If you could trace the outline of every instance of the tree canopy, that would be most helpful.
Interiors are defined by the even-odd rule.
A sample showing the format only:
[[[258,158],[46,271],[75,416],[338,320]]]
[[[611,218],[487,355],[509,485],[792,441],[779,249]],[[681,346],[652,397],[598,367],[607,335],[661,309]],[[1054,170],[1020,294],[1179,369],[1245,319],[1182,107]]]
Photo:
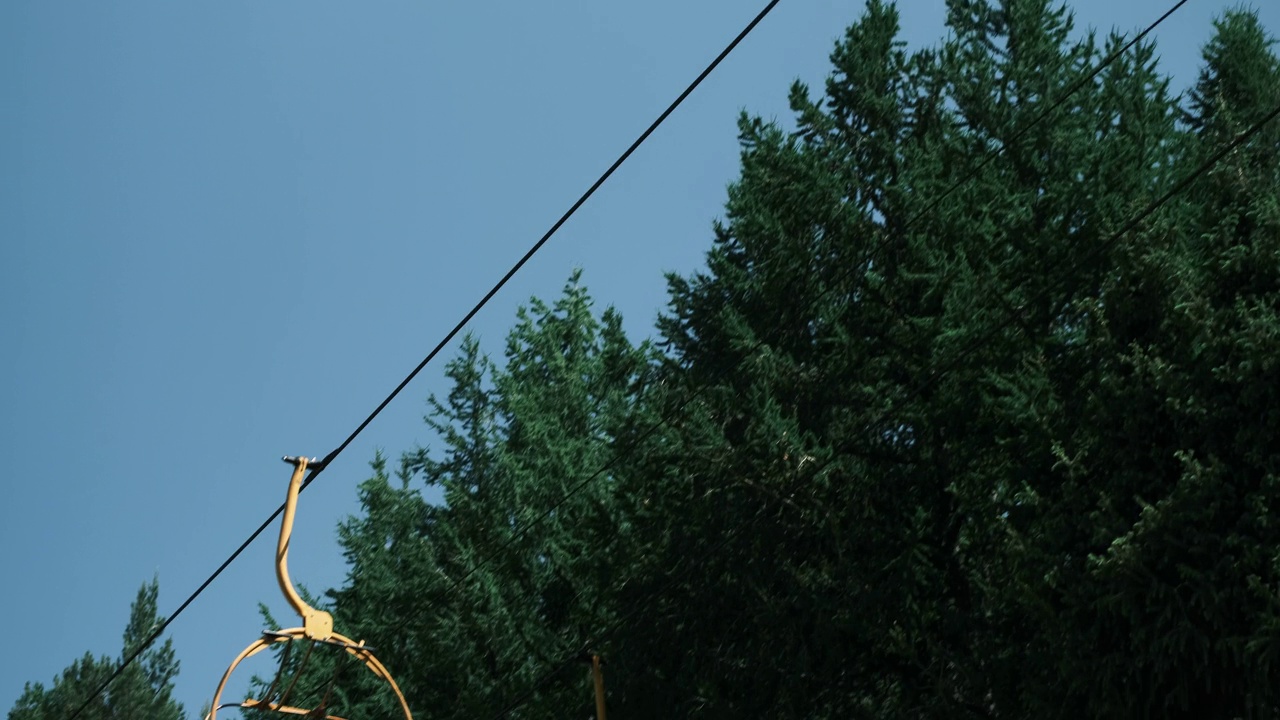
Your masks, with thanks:
[[[183,706],[172,699],[173,681],[179,672],[179,663],[169,638],[147,649],[113,681],[102,695],[90,699],[92,695],[163,621],[157,612],[158,580],[154,579],[141,587],[131,607],[119,659],[106,656],[96,658],[90,653],[75,661],[57,676],[49,688],[38,682],[27,682],[23,693],[8,714],[9,720],[67,720],[84,702],[89,701],[80,717],[86,720],[180,720],[185,717]]]
[[[611,717],[934,718],[1272,718],[1280,712],[1280,455],[1280,128],[1273,122],[1212,163],[1222,149],[1280,106],[1280,62],[1255,13],[1233,9],[1217,20],[1196,84],[1182,96],[1171,91],[1151,42],[1075,31],[1070,11],[1048,0],[948,0],[946,37],[930,48],[907,49],[893,4],[872,0],[831,52],[832,71],[820,93],[798,82],[790,88],[791,122],[740,117],[741,165],[701,271],[668,277],[669,301],[652,341],[632,343],[613,308],[598,312],[576,272],[556,300],[523,306],[497,360],[469,337],[447,368],[449,394],[429,399],[426,421],[439,440],[391,459],[379,453],[359,493],[361,512],[338,527],[349,576],[323,598],[341,627],[376,646],[420,718],[590,716],[592,699],[583,653],[604,655]],[[339,678],[345,717],[390,717],[389,697],[369,673],[317,663],[309,672]],[[37,719],[52,693],[31,686],[10,720]],[[170,680],[171,651],[137,675],[159,689]],[[53,692],[100,671],[88,656],[68,670]],[[425,488],[443,490],[443,504],[427,502]]]

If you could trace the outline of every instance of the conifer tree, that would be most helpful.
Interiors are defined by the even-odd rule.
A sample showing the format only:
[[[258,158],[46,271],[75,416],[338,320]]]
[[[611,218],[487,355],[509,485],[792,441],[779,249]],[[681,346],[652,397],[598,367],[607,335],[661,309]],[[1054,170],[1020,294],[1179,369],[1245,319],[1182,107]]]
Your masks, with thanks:
[[[28,683],[9,714],[9,720],[66,720],[113,674],[120,662],[137,648],[163,620],[157,613],[158,579],[142,585],[130,609],[130,617],[124,633],[122,655],[115,659],[105,656],[95,658],[89,652],[61,672],[47,688],[40,682]],[[89,703],[79,717],[90,720],[181,720],[185,715],[182,705],[172,700],[173,682],[180,669],[170,638],[147,649],[108,686],[107,691]]]
[[[635,432],[655,352],[647,345],[633,346],[623,333],[620,314],[608,308],[598,317],[576,271],[553,305],[534,299],[519,311],[499,365],[482,353],[478,341],[468,336],[446,371],[452,387],[444,399],[431,397],[426,421],[440,439],[437,448],[420,448],[404,453],[393,481],[384,457],[374,459],[374,476],[361,486],[362,514],[342,524],[339,533],[350,567],[347,585],[328,594],[337,622],[369,640],[400,683],[417,715],[424,717],[484,716],[497,711],[502,699],[529,686],[570,647],[587,641],[593,631],[612,620],[611,592],[626,574],[619,567],[627,559],[628,527],[617,504],[618,469],[601,472]],[[383,717],[386,700],[377,683],[358,668],[340,675],[350,716]],[[527,703],[547,715],[591,702],[588,686],[553,686]],[[443,489],[444,506],[433,506],[421,496],[425,486]],[[333,669],[321,662],[310,671],[316,681]]]
[[[1262,676],[1272,644],[1275,542],[1235,526],[1268,527],[1274,461],[1272,345],[1275,301],[1272,282],[1275,135],[1265,135],[1216,172],[1204,189],[1170,204],[1135,233],[1113,237],[1126,220],[1273,105],[1274,62],[1257,21],[1245,12],[1226,16],[1209,46],[1186,135],[1150,44],[1140,44],[1091,80],[1085,73],[1122,40],[1073,39],[1070,13],[1044,0],[949,2],[949,41],[908,56],[900,47],[895,9],[873,0],[832,56],[834,70],[822,102],[793,87],[794,131],[744,116],[742,168],[704,273],[671,279],[671,311],[660,327],[672,355],[671,380],[702,399],[703,430],[681,436],[687,458],[668,491],[667,524],[653,533],[652,551],[685,532],[648,581],[656,589],[692,548],[721,548],[696,578],[656,599],[614,653],[635,656],[623,693],[650,714],[897,717],[1266,716],[1276,704]],[[1243,336],[1209,358],[1203,295],[1215,297]],[[1136,368],[1159,377],[1203,367],[1195,389],[1139,380]],[[1215,547],[1251,547],[1250,562],[1214,569]],[[1232,230],[1208,258],[1202,238],[1220,234]],[[1188,403],[1234,374],[1239,384]],[[1215,430],[1186,414],[1223,414]],[[1237,411],[1236,393],[1257,403],[1251,416]],[[1232,486],[1246,476],[1263,489],[1246,493]],[[1251,187],[1211,191],[1230,177]],[[1037,120],[1079,83],[1061,108]],[[1210,437],[1232,438],[1208,452]]]
[[[518,716],[565,716],[590,702],[588,686],[560,668],[574,647],[605,652],[612,717],[941,718],[1274,717],[1280,710],[1274,682],[1280,623],[1280,547],[1276,519],[1280,438],[1280,130],[1269,127],[1127,234],[1126,222],[1280,102],[1280,66],[1255,15],[1235,10],[1218,20],[1199,81],[1184,99],[1172,96],[1149,41],[1124,51],[1099,74],[1092,69],[1124,46],[1123,36],[1076,32],[1069,10],[1049,0],[948,0],[948,37],[934,47],[906,50],[893,4],[872,0],[831,53],[832,73],[819,97],[799,82],[790,89],[794,126],[740,118],[741,167],[702,272],[668,278],[671,304],[657,326],[662,353],[629,343],[614,312],[596,318],[575,274],[558,302],[521,309],[499,364],[469,339],[447,371],[453,387],[426,418],[440,439],[435,448],[404,453],[394,481],[381,455],[361,493],[363,512],[339,530],[352,572],[330,599],[340,619],[377,643],[423,718],[489,716],[514,694],[529,690]],[[373,695],[357,684],[357,716],[379,716]],[[424,502],[420,482],[444,489],[444,506]]]

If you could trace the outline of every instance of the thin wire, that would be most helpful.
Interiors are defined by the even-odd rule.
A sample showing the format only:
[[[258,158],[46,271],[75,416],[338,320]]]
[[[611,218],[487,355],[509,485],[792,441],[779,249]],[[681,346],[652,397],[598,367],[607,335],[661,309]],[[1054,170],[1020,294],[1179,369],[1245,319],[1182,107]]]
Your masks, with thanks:
[[[746,26],[573,204],[529,249],[370,414],[334,449],[312,466],[300,489],[305,489],[385,408],[439,353],[587,201],[754,29],[781,1],[771,0]],[[147,639],[119,665],[109,678],[72,713],[68,720],[74,720],[147,649],[158,639],[172,622],[251,544],[280,516],[284,509],[283,503],[185,600],[173,614],[157,627]]]
[[[1198,167],[1132,217],[1106,240],[1087,254],[1063,276],[1068,279],[1134,229],[1215,166],[1230,153],[1250,139],[1280,115],[1280,104],[1213,154]],[[925,381],[916,385],[905,397],[909,399],[918,396],[924,389],[937,382],[947,373],[955,369],[968,356],[1018,321],[1017,314],[1011,314],[1007,319],[963,349],[953,361],[935,369]],[[532,688],[507,705],[494,717],[501,718],[530,697],[555,674],[564,668],[562,664],[541,677]],[[718,547],[726,545],[728,540],[762,517],[764,513],[757,513],[751,520],[726,534],[726,539]],[[867,427],[873,429],[891,417],[898,405],[892,405]],[[831,453],[828,458],[814,465],[811,475],[816,475],[832,463],[839,453]],[[1038,300],[1046,297],[1062,283],[1052,283],[1033,299]],[[655,598],[672,586],[674,582],[668,582],[649,595],[649,599]],[[592,639],[596,641],[620,628],[621,623],[614,623],[606,632]],[[643,605],[639,604],[627,617],[635,614]],[[700,557],[712,557],[715,553],[700,553]]]
[[[1127,42],[1107,56],[1089,73],[1073,82],[1061,96],[1038,112],[1029,123],[1019,128],[992,153],[988,155],[959,180],[953,183],[919,210],[908,217],[896,234],[888,234],[865,255],[866,259],[834,277],[815,297],[814,305],[841,282],[848,279],[861,268],[866,268],[875,255],[885,250],[890,242],[900,237],[954,192],[976,179],[981,172],[1004,153],[1007,148],[1058,110],[1072,97],[1124,54],[1140,42],[1190,0],[1179,0],[1174,5]],[[763,345],[764,341],[759,341],[748,352],[753,352]],[[897,316],[897,310],[888,305],[882,306]]]
[[[343,442],[322,459],[313,464],[300,490],[304,490],[382,411],[439,353],[594,193],[773,9],[781,0],[772,0],[664,111],[513,266]],[[251,544],[280,516],[284,509],[283,503],[161,624],[71,716],[73,720],[133,662],[160,637],[170,624]],[[1181,0],[1132,39],[1106,58],[1087,75],[1073,83],[1064,94],[1011,136],[1010,141],[1020,138],[1055,111],[1086,84],[1190,0]],[[450,590],[458,586],[516,539],[525,537],[530,529],[550,515],[574,494],[611,468],[620,458],[616,454],[606,464],[579,483],[537,519],[507,540],[493,553],[451,585]],[[904,231],[957,189],[973,180],[981,170],[1003,154],[1006,143],[903,224]],[[642,441],[674,417],[674,412],[664,416],[640,437]],[[705,386],[696,389],[676,410],[683,409],[704,390]],[[883,249],[891,238],[887,238],[868,255]],[[757,350],[766,343],[758,341],[747,353]],[[815,298],[820,300],[830,289],[830,285]],[[627,451],[639,445],[638,439]]]
[[[1189,1],[1180,0],[1137,35],[1108,56],[1089,73],[1070,85],[1066,93],[1035,116],[1031,122],[1019,129],[994,153],[989,155],[968,173],[907,220],[902,227],[902,232],[924,216],[958,188],[972,181],[981,171],[1002,154],[1011,142],[1020,138],[1058,109],[1077,92]],[[1127,222],[1109,238],[1085,256],[1071,272],[1077,271],[1144,221],[1152,214],[1219,162],[1230,152],[1253,136],[1280,113],[1279,107],[1238,136]],[[931,384],[936,382],[989,340],[1018,320],[1018,315],[1011,315],[1006,321],[967,347],[950,363],[932,373],[924,382],[917,385],[907,394],[908,398],[916,396]],[[503,717],[526,700],[553,676],[565,668],[563,663],[539,679],[534,686],[506,706],[494,718]],[[575,493],[618,461],[621,455],[615,455],[606,465],[573,488],[569,494]],[[523,537],[532,526],[543,520],[567,500],[567,496],[554,503],[553,507],[516,535]],[[896,406],[891,405],[870,427],[874,427],[890,417]],[[815,475],[830,464],[837,454],[816,465],[812,471]],[[681,405],[681,409],[704,390],[702,385]],[[759,341],[747,352],[748,356],[764,345],[764,341]],[[874,254],[885,247],[890,238],[886,238],[869,255]],[[666,422],[669,416],[664,416],[644,437]],[[483,565],[483,561],[461,578],[469,577]],[[654,596],[666,591],[674,582],[667,582]],[[1051,285],[1039,294],[1045,296],[1055,287]],[[502,550],[513,544],[510,539],[502,544]],[[829,287],[818,295],[818,300],[829,291]],[[633,450],[637,442],[624,451]],[[732,532],[720,546],[727,543]],[[450,589],[460,584],[460,579]]]
[[[1089,73],[1070,85],[1065,93],[1034,117],[1030,123],[1013,133],[1002,145],[998,152],[989,155],[958,182],[952,185],[904,223],[904,230],[934,209],[962,185],[967,184],[977,177],[979,173],[1003,153],[1004,149],[1022,137],[1049,115],[1057,111],[1062,105],[1087,84],[1095,79],[1101,72],[1152,32],[1169,17],[1190,0],[1179,0],[1173,6],[1131,39],[1107,57]],[[883,249],[886,243],[881,243],[873,252]]]
[[[308,483],[332,460],[337,457],[416,376],[544,245],[596,191],[634,152],[683,102],[778,4],[781,0],[771,0],[671,104],[645,130],[520,259],[510,269],[405,378],[343,442],[320,461],[320,467],[307,479]]]
[[[1019,128],[994,153],[990,153],[967,173],[913,215],[902,226],[899,232],[904,232],[932,210],[959,188],[972,182],[980,172],[1002,155],[1007,147],[1025,135],[1052,115],[1083,88],[1190,0],[1179,0],[1144,29],[1106,57],[1088,73],[1069,85],[1065,92],[1035,115],[1032,120]],[[449,594],[492,560],[520,540],[525,538],[533,528],[543,522],[574,495],[597,478],[606,473],[624,457],[632,452],[646,439],[663,426],[701,394],[708,386],[703,385],[696,388],[675,410],[664,415],[652,426],[618,453],[613,454],[607,462],[594,472],[589,474],[532,521],[510,536],[469,570],[450,584],[444,593]],[[1124,234],[1171,197],[1171,193],[1155,203],[1112,237],[1112,242]],[[868,253],[869,257],[881,252],[892,238],[888,236]],[[760,339],[745,353],[749,356],[767,343]],[[832,283],[816,296],[815,303],[827,294],[836,283]],[[909,395],[922,391],[929,381],[941,376],[935,373],[925,384],[917,387]],[[830,460],[815,466],[814,472],[820,472]],[[892,405],[877,423],[884,421],[893,410]],[[548,679],[544,678],[527,694],[531,694]],[[976,349],[976,345],[962,353],[961,358]],[[558,666],[552,674],[560,671],[564,666]],[[519,705],[518,701],[509,707]],[[509,711],[505,709],[499,716]]]
[[[973,181],[981,170],[1003,154],[1005,148],[1045,120],[1105,69],[1149,34],[1189,0],[1180,0],[1146,28],[1104,59],[1086,75],[1069,85],[1064,94],[1039,112],[1031,121],[1017,129],[1006,143],[993,153],[989,154],[968,173],[904,222],[899,232],[904,232],[957,189]],[[472,568],[456,579],[445,590],[445,594],[450,593],[497,556],[527,536],[529,531],[548,518],[574,495],[596,479],[610,470],[625,457],[638,448],[641,443],[662,427],[668,425],[673,418],[706,390],[708,385],[697,386],[674,410],[661,416],[655,424],[612,456],[599,468],[577,483],[549,507],[506,539],[494,550],[481,558]],[[761,349],[767,342],[758,339],[744,354],[748,356]],[[816,295],[814,303],[822,299],[837,283],[833,282]],[[868,257],[884,249],[891,238],[887,238],[869,252]],[[839,275],[836,280],[845,279]]]

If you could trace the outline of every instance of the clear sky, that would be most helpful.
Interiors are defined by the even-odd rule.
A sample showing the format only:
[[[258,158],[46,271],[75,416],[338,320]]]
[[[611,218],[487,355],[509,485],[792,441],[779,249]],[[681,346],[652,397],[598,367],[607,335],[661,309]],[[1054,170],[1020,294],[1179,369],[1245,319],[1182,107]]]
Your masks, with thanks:
[[[129,605],[140,584],[159,574],[162,612],[171,612],[282,500],[289,469],[277,459],[284,454],[323,455],[336,445],[755,13],[765,0],[652,0],[643,3],[492,0],[453,3],[290,0],[218,2],[14,0],[0,4],[0,576],[7,587],[0,598],[8,651],[0,655],[0,712],[7,712],[29,679],[46,682],[83,652],[117,655]],[[820,87],[833,41],[860,12],[861,1],[787,0],[486,309],[471,327],[496,354],[518,304],[532,295],[554,297],[576,265],[599,302],[620,307],[635,338],[647,335],[665,299],[662,272],[696,269],[737,166],[735,118],[740,109],[786,120],[786,88],[795,77]],[[420,420],[428,393],[444,391],[441,358],[304,493],[290,566],[294,578],[315,589],[339,585],[346,571],[334,539],[335,523],[358,510],[354,491],[377,447],[393,455],[430,439]],[[273,536],[267,534],[204,593],[170,630],[182,665],[177,694],[193,717],[233,656],[259,633],[258,601],[289,617],[272,577]],[[1219,0],[1192,0],[1158,32],[1164,68],[1179,89],[1192,79],[1213,16],[1229,5]],[[1129,31],[1148,24],[1174,0],[1073,2],[1080,25]],[[942,0],[901,2],[906,40],[929,45],[942,36]],[[1280,2],[1259,1],[1267,27],[1280,30]],[[249,666],[229,694],[240,698]]]

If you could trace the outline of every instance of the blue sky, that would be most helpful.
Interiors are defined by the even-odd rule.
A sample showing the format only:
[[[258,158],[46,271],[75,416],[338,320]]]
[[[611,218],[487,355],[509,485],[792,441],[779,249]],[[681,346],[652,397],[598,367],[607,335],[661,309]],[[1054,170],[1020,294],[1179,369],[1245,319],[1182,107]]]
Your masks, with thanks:
[[[280,503],[288,476],[281,454],[322,455],[332,449],[765,3],[740,1],[348,3],[309,0],[79,3],[55,1],[0,3],[0,471],[0,573],[10,589],[0,597],[10,651],[0,656],[0,711],[7,712],[27,681],[48,681],[80,654],[118,654],[129,605],[140,584],[159,574],[162,612],[170,612]],[[647,335],[665,299],[663,272],[698,268],[737,165],[735,120],[739,109],[785,120],[787,86],[796,77],[820,87],[833,41],[860,12],[861,2],[787,0],[476,319],[471,329],[497,354],[517,305],[532,295],[553,297],[578,265],[599,303],[619,306],[634,337]],[[420,420],[428,393],[444,391],[441,357],[304,494],[290,563],[294,578],[315,589],[341,584],[345,569],[333,536],[336,522],[358,510],[354,491],[377,447],[393,455],[431,439]],[[254,545],[175,622],[171,632],[182,665],[177,694],[194,716],[232,657],[259,633],[258,601],[288,617],[273,580],[271,535]],[[1158,32],[1164,69],[1180,88],[1192,79],[1211,18],[1229,3],[1192,0]],[[1081,25],[1130,31],[1158,17],[1173,1],[1073,2]],[[904,37],[914,45],[933,43],[942,33],[942,0],[903,2]],[[1262,12],[1267,27],[1280,30],[1280,8],[1268,0]]]

